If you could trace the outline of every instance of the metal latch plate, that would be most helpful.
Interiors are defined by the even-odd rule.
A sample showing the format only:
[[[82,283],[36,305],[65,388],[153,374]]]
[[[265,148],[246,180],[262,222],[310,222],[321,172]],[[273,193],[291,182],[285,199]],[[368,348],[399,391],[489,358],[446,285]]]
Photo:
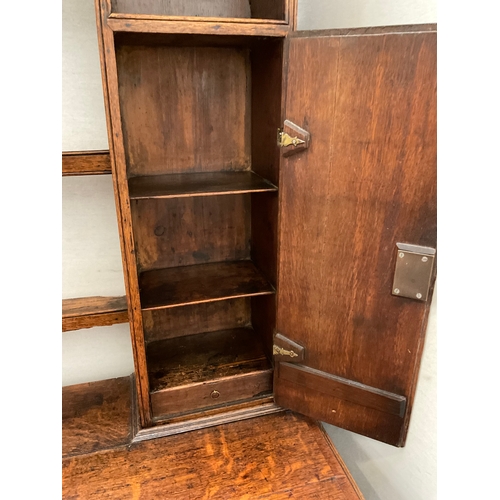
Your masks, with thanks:
[[[273,351],[274,359],[277,361],[286,361],[292,363],[301,363],[304,359],[305,351],[304,347],[289,339],[283,335],[278,332],[274,337]]]
[[[310,139],[310,133],[288,120],[284,121],[283,129],[278,129],[278,138],[277,142],[279,147],[282,148],[282,153],[284,157],[292,156],[305,150],[309,147]]]
[[[397,248],[396,265],[392,290],[392,294],[396,296],[409,298],[424,302],[427,300],[432,280],[436,250],[433,248],[401,243],[397,243]]]
[[[278,130],[278,146],[281,147],[285,147],[292,146],[296,147],[301,144],[305,144],[305,141],[296,137],[291,137],[288,133],[281,131],[283,130]]]

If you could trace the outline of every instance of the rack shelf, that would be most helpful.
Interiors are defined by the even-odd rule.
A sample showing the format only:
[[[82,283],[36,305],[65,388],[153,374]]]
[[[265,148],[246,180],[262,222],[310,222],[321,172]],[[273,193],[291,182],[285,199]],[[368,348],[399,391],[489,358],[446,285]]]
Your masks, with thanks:
[[[272,368],[258,334],[252,328],[237,328],[237,329],[209,332],[154,342],[148,345],[149,373],[152,406],[154,415],[173,415],[212,407],[268,397],[272,391]]]
[[[109,15],[108,19],[136,20],[165,21],[188,22],[205,22],[230,23],[253,24],[271,24],[284,25],[288,24],[286,20],[272,19],[260,19],[249,17],[221,17],[185,16],[171,15],[149,14],[116,13],[115,12]]]
[[[180,20],[163,16],[144,16],[113,14],[107,19],[107,25],[113,32],[136,33],[195,34],[242,35],[249,36],[285,37],[289,31],[289,25],[279,21],[270,23],[266,20],[251,20],[207,18],[201,18],[194,20]]]
[[[132,177],[129,181],[129,192],[131,200],[162,198],[172,198],[237,194],[265,192],[275,192],[278,188],[265,179],[251,171],[219,172],[174,174]]]
[[[128,314],[126,297],[105,297],[95,296],[82,298],[66,299],[62,300],[62,328],[63,332],[99,326],[109,326],[115,324],[124,323],[128,322]]]
[[[147,349],[149,365],[150,390],[154,392],[169,388],[210,381],[221,378],[271,368],[270,363],[265,354],[263,346],[256,332],[251,328],[236,328],[234,329],[203,333],[162,340],[150,343]]]
[[[62,176],[68,176],[92,175],[101,174],[111,174],[111,167],[109,150],[99,150],[95,151],[76,151],[62,152]]]
[[[191,304],[210,302],[234,298],[273,294],[275,290],[271,284],[266,280],[250,260],[222,262],[152,270],[141,273],[139,280],[142,310],[149,310],[160,309]]]

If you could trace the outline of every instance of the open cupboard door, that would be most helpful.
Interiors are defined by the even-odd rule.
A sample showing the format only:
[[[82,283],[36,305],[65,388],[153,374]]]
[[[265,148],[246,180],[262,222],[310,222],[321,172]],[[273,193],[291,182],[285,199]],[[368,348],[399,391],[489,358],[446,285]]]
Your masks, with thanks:
[[[436,34],[435,25],[292,33],[286,41],[285,60],[286,98],[283,132],[278,137],[282,147],[280,186],[280,220],[277,328],[273,348],[276,364],[274,385],[276,402],[283,407],[396,446],[404,446],[415,391],[436,271]]]

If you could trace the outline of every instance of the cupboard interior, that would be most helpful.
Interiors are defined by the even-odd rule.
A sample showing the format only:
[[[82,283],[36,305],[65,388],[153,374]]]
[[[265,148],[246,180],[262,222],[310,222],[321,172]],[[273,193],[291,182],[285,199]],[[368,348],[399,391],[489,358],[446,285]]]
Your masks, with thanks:
[[[276,138],[281,118],[281,83],[283,40],[240,36],[122,34],[115,35],[119,95],[128,184],[144,331],[152,413],[155,422],[234,405],[259,403],[272,394],[272,339],[276,315],[277,241],[279,154]]]
[[[193,17],[215,17],[220,18],[263,19],[281,21],[285,20],[286,0],[112,0],[112,13],[122,14],[172,16]]]

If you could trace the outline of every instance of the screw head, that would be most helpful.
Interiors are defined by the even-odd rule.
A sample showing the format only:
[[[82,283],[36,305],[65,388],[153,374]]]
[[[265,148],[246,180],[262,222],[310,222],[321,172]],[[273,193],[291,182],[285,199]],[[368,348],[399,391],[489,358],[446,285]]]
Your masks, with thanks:
[[[416,296],[419,300],[420,299],[422,298],[422,294],[421,293],[417,293]]]
[[[154,232],[155,235],[159,237],[165,234],[166,229],[164,226],[158,225],[160,226],[155,227]]]
[[[397,288],[395,288],[394,291],[395,294],[399,294],[400,292],[401,291]]]
[[[402,252],[400,252],[399,255],[400,258],[403,258],[405,254]]]
[[[421,260],[423,261],[421,262],[427,262],[428,260],[428,258],[424,256]]]

